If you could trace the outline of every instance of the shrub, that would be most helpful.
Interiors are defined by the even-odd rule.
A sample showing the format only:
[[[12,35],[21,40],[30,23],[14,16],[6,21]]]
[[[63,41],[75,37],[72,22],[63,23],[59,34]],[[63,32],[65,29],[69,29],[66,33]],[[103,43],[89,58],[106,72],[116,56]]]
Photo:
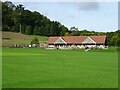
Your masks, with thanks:
[[[35,44],[39,44],[39,41],[37,37],[33,38],[33,40],[31,41],[31,45]]]
[[[120,47],[120,38],[118,38],[116,42],[116,46],[119,47]]]

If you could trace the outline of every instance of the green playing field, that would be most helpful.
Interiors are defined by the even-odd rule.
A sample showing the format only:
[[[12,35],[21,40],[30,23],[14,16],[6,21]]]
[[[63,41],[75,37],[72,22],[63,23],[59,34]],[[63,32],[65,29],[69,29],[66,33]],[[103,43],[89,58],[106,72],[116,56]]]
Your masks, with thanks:
[[[85,52],[84,50],[50,50],[35,48],[3,48],[3,75],[3,88],[117,88],[118,86],[118,57],[117,52],[114,47],[112,47],[107,50],[93,50]]]

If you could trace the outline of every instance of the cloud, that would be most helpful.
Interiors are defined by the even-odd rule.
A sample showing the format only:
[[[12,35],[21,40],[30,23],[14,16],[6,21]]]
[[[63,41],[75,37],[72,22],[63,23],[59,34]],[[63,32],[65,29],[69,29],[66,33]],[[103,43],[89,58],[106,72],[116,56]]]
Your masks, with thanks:
[[[86,11],[92,11],[99,10],[99,3],[97,2],[78,2],[79,8],[79,10]]]
[[[65,17],[69,18],[73,18],[71,19],[76,18],[74,15],[70,14]]]

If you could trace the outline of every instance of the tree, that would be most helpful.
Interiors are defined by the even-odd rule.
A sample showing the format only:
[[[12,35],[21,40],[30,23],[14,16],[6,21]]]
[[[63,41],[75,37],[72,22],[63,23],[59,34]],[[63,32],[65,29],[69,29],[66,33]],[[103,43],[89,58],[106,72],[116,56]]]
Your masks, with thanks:
[[[39,41],[37,37],[34,37],[31,42],[31,45],[35,44],[39,44]]]
[[[71,36],[69,32],[67,32],[66,31],[65,36]]]
[[[118,39],[116,41],[116,46],[119,47],[120,50],[120,30],[119,30],[117,31],[116,32],[118,36]]]
[[[15,32],[19,32],[19,23],[16,23],[14,26],[12,31]]]
[[[8,7],[9,8],[13,10],[15,10],[16,6],[11,2],[9,1],[5,1],[4,4],[6,4]]]
[[[35,11],[34,13],[33,11],[31,16],[33,16],[31,18],[35,26],[41,26],[42,22],[42,15],[38,12]]]
[[[60,26],[61,31],[60,36],[64,36],[65,34],[68,30],[68,28],[63,25]]]
[[[71,36],[79,36],[80,35],[80,31],[72,31]]]
[[[30,35],[31,35],[32,30],[31,26],[26,26],[25,34]]]
[[[40,28],[39,26],[35,26],[33,32],[34,35],[41,35]]]
[[[19,20],[20,28],[20,32],[21,34],[22,22],[22,13],[24,10],[24,9],[23,5],[19,4],[18,6],[17,4],[16,10],[20,11],[19,12]]]
[[[116,46],[120,48],[120,39],[119,37],[116,41]]]
[[[78,28],[74,27],[72,27],[71,26],[70,31],[78,31]]]
[[[120,38],[118,38],[116,42],[117,51],[120,52]]]
[[[111,39],[111,43],[114,47],[115,46],[117,41],[119,37],[117,35],[113,35]]]
[[[12,18],[13,8],[11,8],[13,4],[11,3],[13,2],[6,2],[2,3],[2,23],[3,29],[2,27],[3,31],[12,31],[14,24],[14,22]],[[11,4],[11,5],[10,6],[10,4]]]

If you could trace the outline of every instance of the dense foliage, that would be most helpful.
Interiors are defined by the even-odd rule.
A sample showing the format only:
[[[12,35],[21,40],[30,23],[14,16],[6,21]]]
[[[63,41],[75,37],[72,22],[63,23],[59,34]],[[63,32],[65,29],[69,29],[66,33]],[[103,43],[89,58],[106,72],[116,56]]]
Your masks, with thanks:
[[[24,8],[23,5],[20,4],[16,6],[11,2],[10,2],[6,1],[8,2],[3,2],[2,5],[2,14],[3,18],[2,16],[3,26],[3,31],[7,31],[18,32],[29,35],[40,35],[49,36],[53,35],[51,36],[55,36],[58,35],[56,36],[64,35],[66,31],[68,31],[67,27],[64,27],[66,26],[60,24],[60,23],[56,21],[52,21],[45,16],[36,11],[32,12],[31,11]]]
[[[18,32],[28,35],[35,35],[52,36],[90,36],[97,35],[95,36],[101,35],[105,35],[107,36],[107,40],[109,45],[117,46],[119,45],[120,37],[120,30],[113,32],[99,32],[84,30],[77,30],[79,29],[75,27],[71,27],[70,30],[59,22],[55,21],[52,21],[45,16],[36,11],[32,12],[29,10],[25,9],[23,5],[20,4],[16,6],[11,2],[5,1],[7,2],[2,2],[2,24],[3,26],[2,30],[5,31]]]
[[[37,37],[33,38],[33,40],[31,41],[31,45],[34,44],[39,44],[39,41]]]

